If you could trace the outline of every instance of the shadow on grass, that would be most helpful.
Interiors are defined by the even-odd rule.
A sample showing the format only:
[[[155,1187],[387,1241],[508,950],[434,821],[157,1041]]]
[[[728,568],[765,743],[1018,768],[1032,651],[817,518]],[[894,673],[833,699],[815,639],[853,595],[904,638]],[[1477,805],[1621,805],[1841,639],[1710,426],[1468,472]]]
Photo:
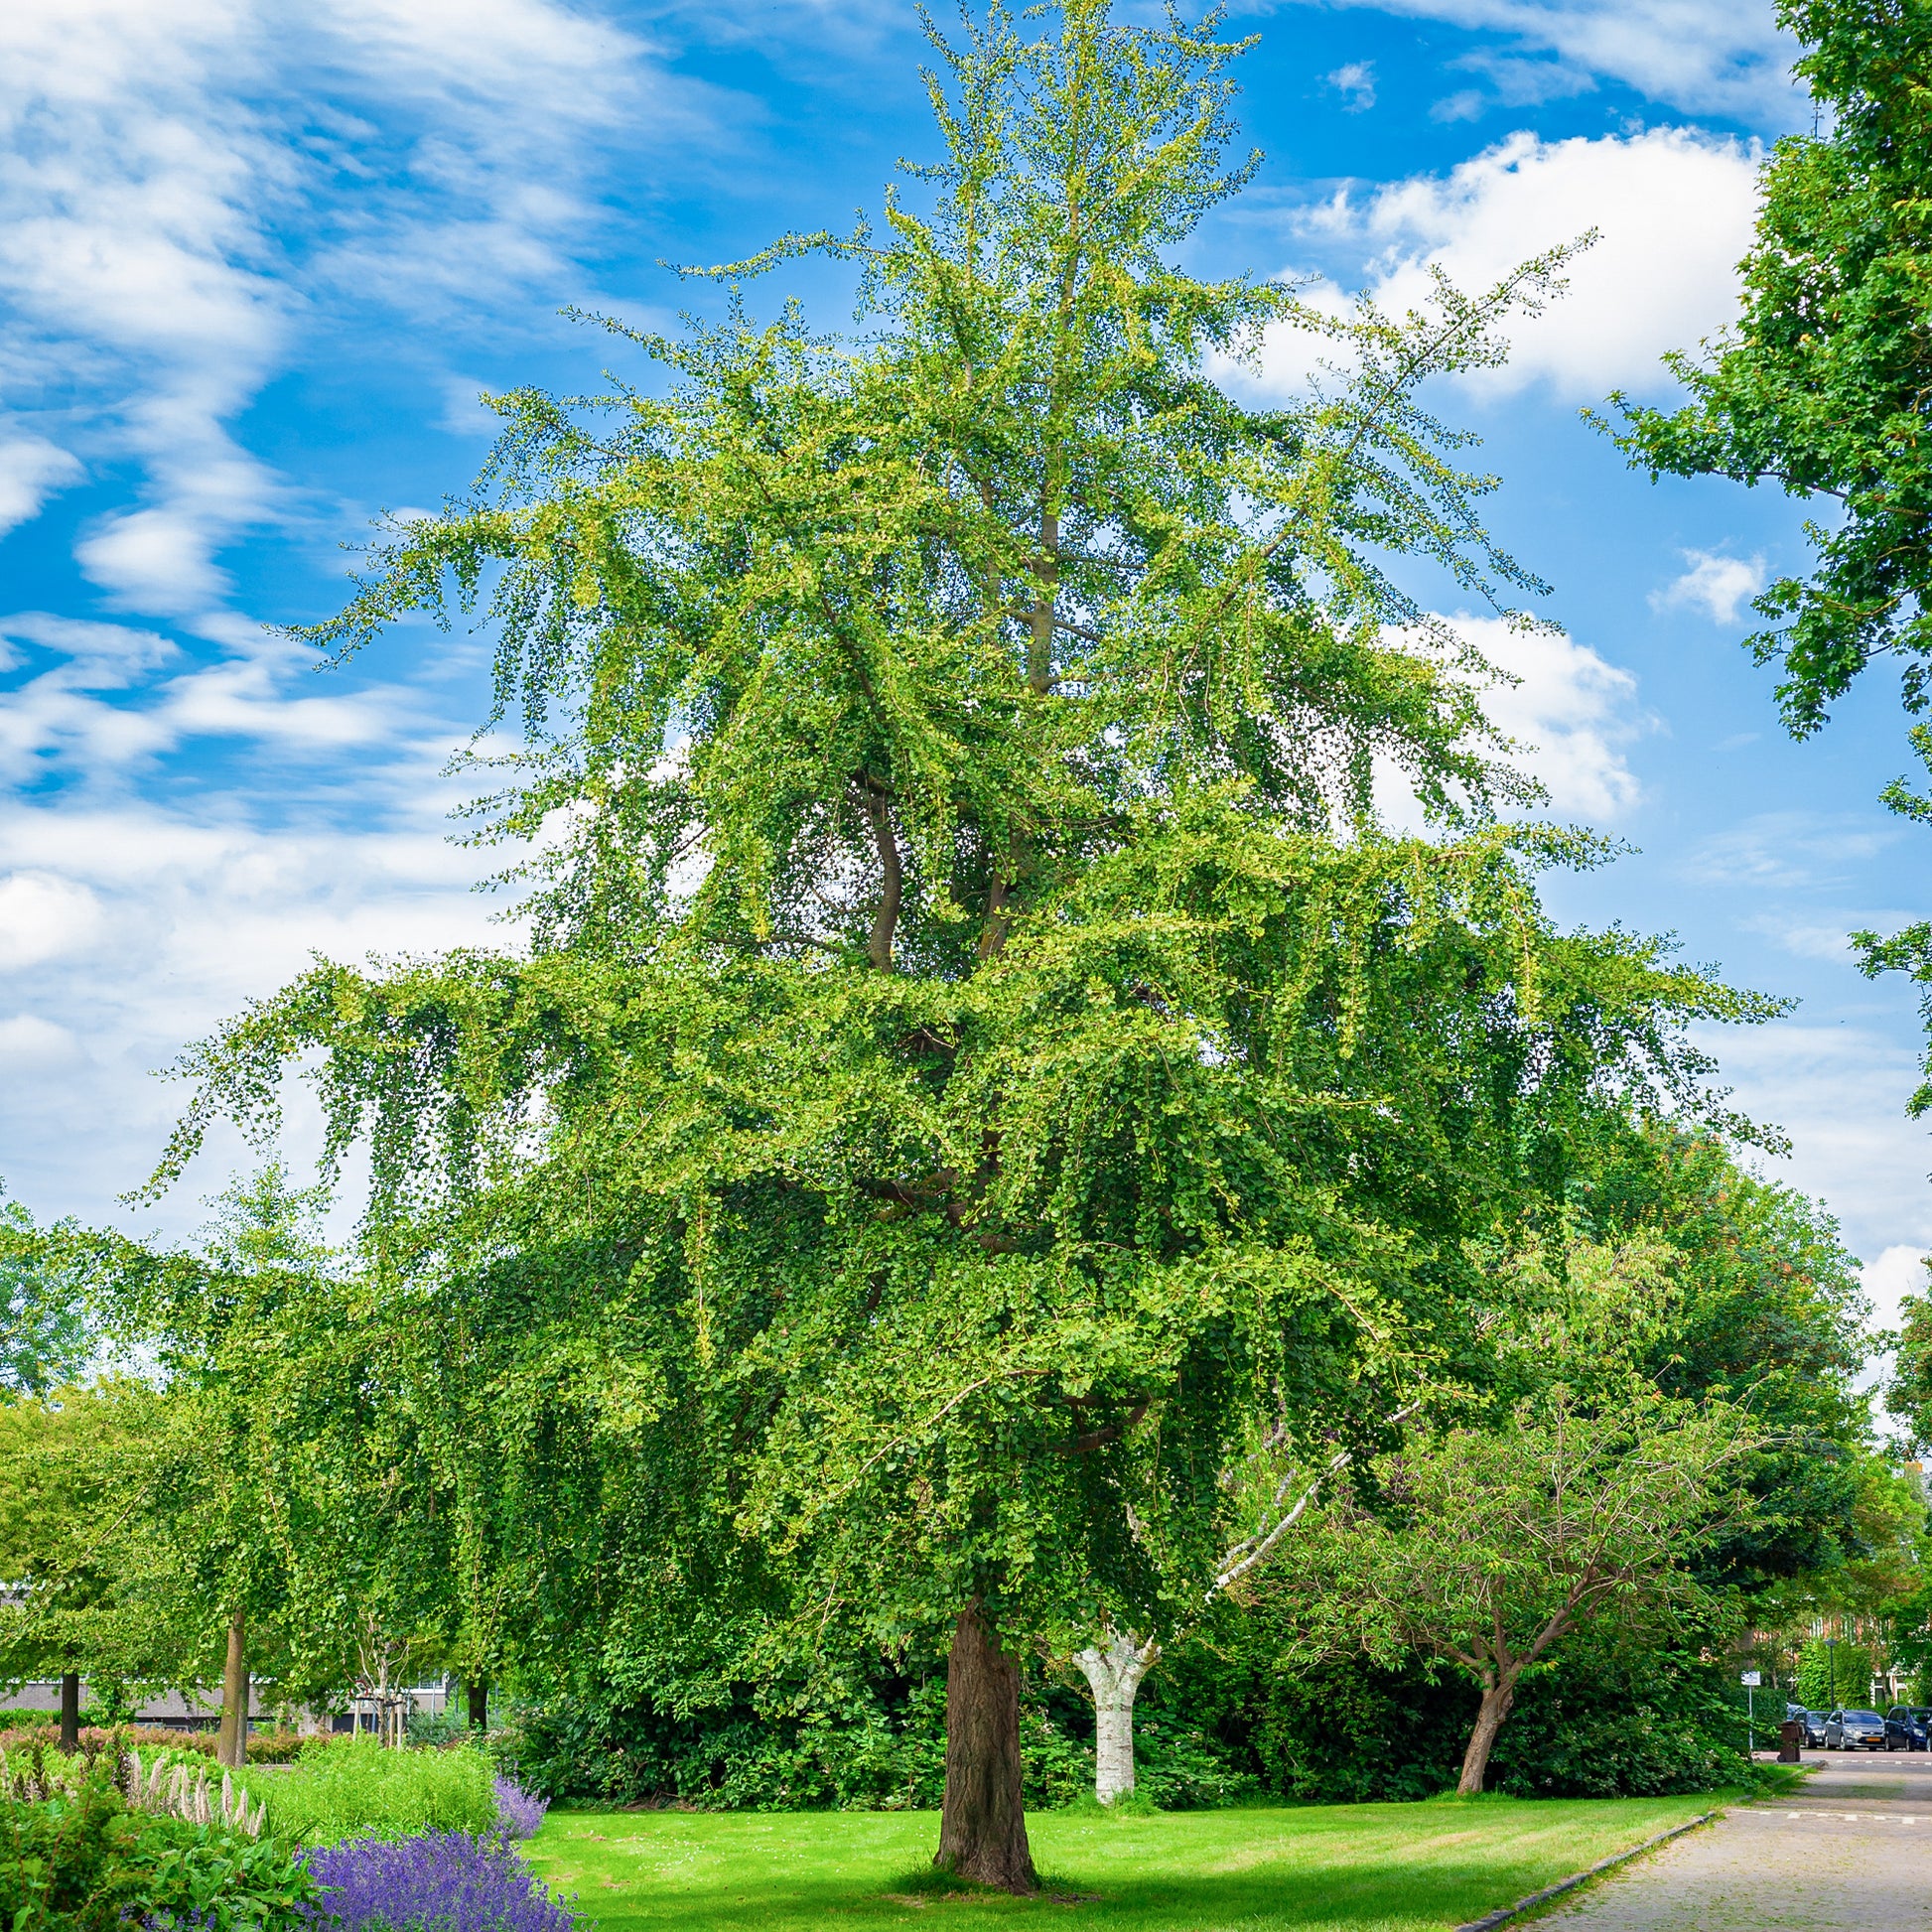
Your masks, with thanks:
[[[1714,1805],[1716,1798],[1601,1804],[1454,1798],[1412,1805],[1159,1815],[1146,1820],[1059,1813],[1030,1819],[1043,1871],[1041,1892],[1024,1899],[965,1882],[928,1864],[932,1818],[846,1813],[604,1820],[611,1837],[574,1818],[535,1847],[545,1877],[571,1891],[602,1932],[796,1932],[808,1928],[925,1923],[980,1927],[1021,1917],[1072,1918],[1103,1932],[1437,1932],[1530,1893]]]

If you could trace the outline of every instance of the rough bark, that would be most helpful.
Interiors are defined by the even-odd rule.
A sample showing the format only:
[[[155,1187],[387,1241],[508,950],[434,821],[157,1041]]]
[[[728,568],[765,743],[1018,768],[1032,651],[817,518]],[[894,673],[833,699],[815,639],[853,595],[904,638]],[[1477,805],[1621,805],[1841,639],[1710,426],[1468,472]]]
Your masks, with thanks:
[[[62,1674],[60,1681],[60,1745],[64,1751],[72,1752],[78,1749],[80,1678],[77,1673],[69,1672]]]
[[[479,1679],[466,1684],[467,1718],[468,1725],[474,1729],[486,1729],[488,1688],[486,1680]]]
[[[947,1684],[945,1783],[940,1838],[934,1864],[969,1880],[1026,1895],[1038,1889],[1024,1817],[1019,1723],[1019,1672],[973,1603],[958,1615],[950,1653]]]
[[[1135,1789],[1136,1781],[1133,1736],[1133,1710],[1140,1682],[1160,1656],[1159,1644],[1151,1638],[1145,1645],[1137,1644],[1131,1634],[1107,1630],[1105,1644],[1078,1652],[1075,1659],[1084,1672],[1094,1699],[1096,1722],[1096,1797],[1104,1805]]]
[[[1513,1703],[1515,1679],[1513,1673],[1504,1681],[1484,1684],[1478,1715],[1468,1742],[1457,1787],[1458,1795],[1477,1795],[1481,1793],[1488,1763],[1496,1736]]]
[[[216,1760],[223,1765],[239,1768],[245,1764],[250,1685],[247,1665],[244,1611],[236,1609],[229,1624],[224,1667],[221,1720],[217,1737]]]

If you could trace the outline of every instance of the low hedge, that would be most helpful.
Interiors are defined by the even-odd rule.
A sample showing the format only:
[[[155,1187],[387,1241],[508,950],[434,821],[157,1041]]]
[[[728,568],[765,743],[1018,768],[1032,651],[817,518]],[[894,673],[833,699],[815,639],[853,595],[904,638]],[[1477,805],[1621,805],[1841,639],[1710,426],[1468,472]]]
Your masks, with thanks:
[[[190,1752],[213,1759],[216,1750],[217,1732],[151,1725],[106,1726],[91,1725],[82,1726],[78,1734],[80,1749],[89,1756],[104,1750],[117,1735],[124,1746],[146,1751],[165,1749]],[[306,1746],[320,1741],[292,1731],[251,1733],[247,1741],[247,1760],[252,1764],[292,1763]],[[28,1746],[35,1742],[52,1744],[47,1723],[20,1725],[0,1730],[0,1750]]]

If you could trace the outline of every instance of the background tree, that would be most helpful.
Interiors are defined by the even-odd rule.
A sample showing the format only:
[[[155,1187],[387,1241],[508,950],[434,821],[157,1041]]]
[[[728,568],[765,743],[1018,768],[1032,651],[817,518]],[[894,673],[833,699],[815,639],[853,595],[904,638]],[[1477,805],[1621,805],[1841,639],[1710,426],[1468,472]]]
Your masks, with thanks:
[[[93,1351],[95,1340],[86,1311],[72,1277],[59,1266],[49,1245],[22,1204],[0,1198],[0,1401],[21,1394],[41,1396],[79,1377]]]
[[[465,954],[363,974],[326,965],[250,1012],[190,1061],[200,1087],[162,1177],[219,1113],[271,1130],[278,1079],[298,1059],[316,1067],[336,1156],[366,1136],[374,1174],[364,1245],[378,1306],[406,1333],[442,1325],[488,1377],[440,1410],[421,1375],[417,1424],[463,1506],[465,1626],[533,1666],[612,1656],[675,1682],[680,1644],[753,1678],[828,1681],[860,1654],[948,1647],[947,1777],[938,1859],[970,1878],[1031,1888],[1017,1729],[1019,1658],[1191,1610],[1237,1530],[1219,1475],[1263,1428],[1299,1445],[1383,1446],[1393,1384],[1471,1344],[1481,1277],[1468,1243],[1563,1189],[1576,1153],[1637,1092],[1664,1109],[1703,1107],[1683,1022],[1766,1014],[1625,935],[1561,935],[1536,905],[1536,870],[1594,856],[1584,842],[1485,819],[1523,786],[1492,756],[1468,659],[1397,585],[1402,560],[1431,560],[1478,595],[1530,580],[1486,540],[1456,444],[1415,401],[1433,375],[1497,359],[1496,320],[1551,288],[1552,257],[1473,301],[1441,284],[1427,314],[1323,321],[1280,286],[1198,282],[1172,266],[1173,249],[1251,167],[1224,165],[1233,48],[1203,28],[1127,29],[1078,0],[1032,37],[997,8],[942,57],[932,91],[946,154],[874,233],[785,240],[745,272],[817,248],[857,265],[870,334],[830,344],[793,313],[638,342],[671,375],[666,396],[620,392],[601,419],[521,391],[477,498],[400,532],[323,642],[350,649],[400,614],[493,590],[500,704],[521,704],[529,744],[495,809],[504,836],[562,830],[537,879],[537,945],[527,957]],[[1208,379],[1211,355],[1251,353],[1271,323],[1328,333],[1349,369],[1289,410],[1247,411]],[[1372,813],[1377,761],[1401,770],[1455,841],[1389,840]]]
[[[1564,1257],[1566,1279],[1552,1284],[1530,1267],[1527,1298],[1506,1293],[1497,1310],[1505,1345],[1492,1418],[1442,1421],[1367,1464],[1364,1480],[1326,1503],[1286,1551],[1275,1589],[1307,1594],[1310,1644],[1419,1653],[1467,1673],[1482,1692],[1456,1788],[1465,1795],[1481,1792],[1492,1748],[1523,1679],[1555,1646],[1599,1618],[1651,1620],[1706,1599],[1687,1564],[1745,1504],[1737,1467],[1752,1438],[1745,1417],[1729,1405],[1671,1398],[1635,1367],[1645,1335],[1669,1319],[1654,1253],[1583,1249]]]
[[[83,1676],[90,1683],[94,1705],[112,1716],[146,1686],[173,1680],[169,1644],[142,1612],[134,1582],[155,1496],[155,1437],[163,1426],[154,1392],[130,1378],[106,1378],[90,1386],[61,1388],[0,1403],[0,1573],[10,1584],[9,1597],[0,1607],[0,1682],[52,1677],[60,1680],[62,1741],[74,1747]]]
[[[1921,432],[1932,381],[1932,295],[1923,268],[1932,244],[1932,16],[1919,0],[1779,0],[1777,17],[1804,45],[1796,68],[1826,117],[1825,132],[1783,138],[1760,173],[1761,205],[1736,323],[1697,356],[1684,352],[1665,358],[1692,398],[1674,411],[1636,407],[1617,396],[1626,429],[1618,444],[1649,473],[1774,482],[1795,497],[1825,500],[1826,520],[1806,524],[1816,559],[1811,576],[1778,579],[1752,605],[1766,624],[1744,641],[1760,661],[1779,666],[1778,698],[1794,736],[1816,732],[1858,675],[1876,658],[1897,660],[1906,713],[1921,714],[1932,695],[1932,450]],[[1855,934],[1867,974],[1897,969],[1932,988],[1932,925],[1921,920],[1892,935]],[[1917,819],[1932,817],[1932,804],[1901,778],[1881,794],[1890,808]],[[1932,764],[1932,729],[1920,724],[1910,734],[1919,757]],[[1931,1080],[1912,1097],[1913,1113],[1932,1108]],[[1922,1005],[1932,1028],[1932,991]]]

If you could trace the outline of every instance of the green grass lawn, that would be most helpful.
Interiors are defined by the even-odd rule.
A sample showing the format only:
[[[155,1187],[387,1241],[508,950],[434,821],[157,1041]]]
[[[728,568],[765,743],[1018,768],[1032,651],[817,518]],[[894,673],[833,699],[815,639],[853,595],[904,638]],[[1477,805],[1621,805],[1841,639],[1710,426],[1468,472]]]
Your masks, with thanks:
[[[1474,1918],[1711,1808],[1716,1799],[1695,1796],[1655,1800],[1526,1801],[1492,1797],[1471,1801],[1245,1809],[1117,1818],[1048,1812],[1029,1818],[1030,1841],[1049,1891],[1038,1899],[922,1895],[939,1823],[935,1813],[554,1813],[528,1849],[535,1867],[607,1932],[783,1932],[833,1923],[865,1927],[915,1922],[970,1929],[1020,1918],[1072,1921],[1100,1932],[1433,1932]]]

